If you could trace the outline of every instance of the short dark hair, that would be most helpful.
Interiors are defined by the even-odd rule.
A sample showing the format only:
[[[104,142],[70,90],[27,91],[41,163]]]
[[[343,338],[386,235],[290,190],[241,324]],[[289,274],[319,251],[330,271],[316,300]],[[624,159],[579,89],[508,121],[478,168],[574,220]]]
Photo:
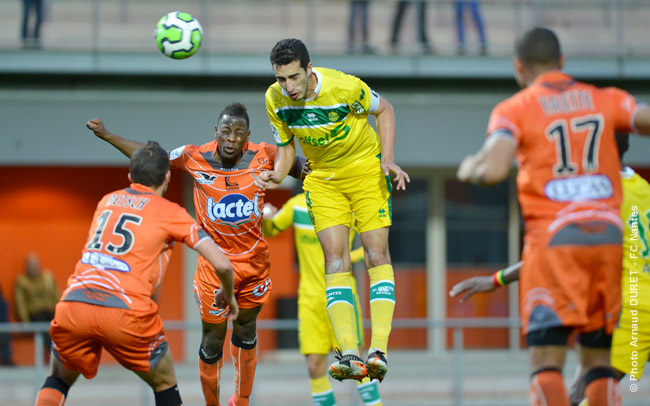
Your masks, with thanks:
[[[218,117],[218,123],[220,122],[224,115],[227,115],[244,119],[248,128],[250,128],[250,122],[246,107],[241,103],[233,102],[222,110]]]
[[[515,56],[527,67],[535,65],[554,65],[560,68],[561,52],[559,40],[555,33],[549,29],[541,27],[536,27],[527,32],[516,42],[515,49]]]
[[[131,179],[134,183],[138,183],[146,186],[157,187],[163,184],[166,174],[170,168],[169,158],[167,153],[156,141],[148,141],[147,144],[137,149],[131,157],[130,164],[130,171]]]
[[[293,38],[279,40],[273,48],[270,55],[270,60],[272,65],[278,65],[280,66],[289,64],[296,60],[300,61],[300,65],[303,69],[307,69],[310,59],[309,53],[306,46],[301,40]]]

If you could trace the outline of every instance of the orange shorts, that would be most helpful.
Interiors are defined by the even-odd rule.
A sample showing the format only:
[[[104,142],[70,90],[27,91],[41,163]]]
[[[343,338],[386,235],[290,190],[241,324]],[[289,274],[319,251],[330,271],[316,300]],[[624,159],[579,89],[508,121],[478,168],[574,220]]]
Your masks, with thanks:
[[[619,317],[621,302],[621,280],[622,244],[618,242],[599,244],[569,244],[567,239],[553,237],[547,247],[526,245],[522,256],[524,261],[520,277],[520,311],[524,333],[561,326],[572,327],[579,332],[591,332],[604,328],[608,334],[612,334]],[[610,236],[614,233],[610,227],[608,231]],[[582,226],[572,225],[573,230]]]
[[[268,302],[272,288],[272,283],[270,277],[270,268],[266,265],[261,273],[258,266],[253,266],[249,263],[232,261],[234,276],[234,290],[238,305],[242,309],[251,309],[262,305]],[[220,286],[220,282],[211,267],[203,265],[200,259],[194,278],[194,292],[202,320],[208,323],[217,324],[226,321],[229,313],[227,308],[217,307],[214,301],[215,295]]]
[[[56,307],[55,315],[49,330],[57,357],[66,368],[80,372],[88,379],[92,379],[96,374],[103,347],[122,365],[133,371],[149,372],[165,354],[168,347],[163,330],[163,324],[157,312],[144,314],[124,309],[99,306],[80,302],[59,302]]]

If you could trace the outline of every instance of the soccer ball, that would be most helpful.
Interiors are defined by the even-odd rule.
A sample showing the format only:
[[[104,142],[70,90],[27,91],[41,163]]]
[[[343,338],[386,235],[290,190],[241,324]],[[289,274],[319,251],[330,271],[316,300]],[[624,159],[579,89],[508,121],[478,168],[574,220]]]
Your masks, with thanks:
[[[188,13],[182,12],[171,12],[161,18],[157,24],[155,32],[155,42],[162,53],[167,56],[174,59],[185,59],[195,54],[198,50],[202,42],[203,36],[202,28],[198,20]]]

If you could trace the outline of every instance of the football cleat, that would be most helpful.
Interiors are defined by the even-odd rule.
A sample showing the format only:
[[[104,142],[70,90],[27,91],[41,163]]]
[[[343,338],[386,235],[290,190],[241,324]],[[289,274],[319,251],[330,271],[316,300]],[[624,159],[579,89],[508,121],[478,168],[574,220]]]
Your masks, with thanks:
[[[370,349],[368,357],[366,361],[366,365],[368,376],[371,380],[376,379],[382,382],[387,372],[387,361],[384,352],[378,349]]]
[[[354,354],[350,353],[343,355],[337,347],[335,350],[336,353],[335,358],[338,360],[331,364],[329,368],[329,373],[331,377],[340,381],[347,379],[354,379],[360,381],[367,376],[367,370],[366,366],[361,358]]]

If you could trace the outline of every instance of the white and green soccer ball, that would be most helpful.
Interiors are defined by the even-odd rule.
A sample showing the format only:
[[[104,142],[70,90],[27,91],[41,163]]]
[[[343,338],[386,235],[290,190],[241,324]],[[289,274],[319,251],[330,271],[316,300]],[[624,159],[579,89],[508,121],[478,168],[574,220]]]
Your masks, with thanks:
[[[195,54],[201,46],[203,35],[202,28],[198,20],[188,13],[176,11],[169,13],[161,18],[157,24],[155,32],[155,42],[162,53],[167,56],[174,59],[185,59]]]

